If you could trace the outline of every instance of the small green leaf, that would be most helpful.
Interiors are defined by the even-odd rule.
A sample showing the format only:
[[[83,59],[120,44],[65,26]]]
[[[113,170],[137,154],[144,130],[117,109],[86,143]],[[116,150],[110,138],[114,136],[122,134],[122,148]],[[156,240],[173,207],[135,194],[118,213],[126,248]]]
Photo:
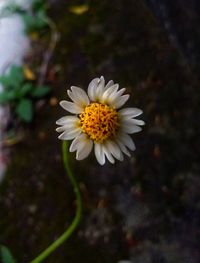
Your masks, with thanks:
[[[10,84],[10,77],[8,76],[0,76],[0,82],[5,88],[9,86]]]
[[[0,103],[2,104],[7,103],[14,100],[16,95],[14,90],[10,90],[12,91],[4,91],[0,93]]]
[[[34,0],[32,4],[32,8],[34,12],[36,12],[40,10],[46,10],[47,8],[47,3],[43,0]]]
[[[10,81],[10,85],[14,85],[12,86],[17,87],[22,84],[22,83],[24,79],[23,69],[24,68],[20,67],[14,65],[10,70],[9,75]]]
[[[5,263],[14,263],[16,262],[13,257],[11,253],[7,247],[3,246],[1,246],[0,249],[0,258],[2,261],[0,262]]]
[[[9,102],[9,98],[7,92],[1,92],[0,95],[0,104],[4,104]]]
[[[7,88],[14,88],[19,87],[22,83],[24,79],[24,76],[22,67],[20,67],[13,65],[15,66],[12,66],[9,72],[5,75],[0,77],[0,82]]]
[[[40,87],[36,87],[31,94],[32,94],[33,97],[38,97],[36,98],[42,97],[48,94],[50,90],[50,88],[46,86],[38,86]]]
[[[27,34],[28,33],[32,33],[30,32],[36,31],[41,29],[47,25],[46,18],[47,18],[46,14],[44,10],[39,10],[35,15],[31,15],[26,13],[22,15],[25,25]]]
[[[32,120],[33,116],[33,108],[32,101],[28,99],[21,99],[19,103],[16,108],[16,111],[21,120],[25,121],[26,122],[30,122]]]
[[[24,97],[26,95],[30,93],[33,88],[33,84],[31,83],[25,83],[21,88],[19,91],[19,95],[20,97]]]
[[[26,13],[22,15],[23,20],[24,20],[26,31],[28,33],[33,32],[37,27],[34,25],[36,24],[35,17],[32,15]]]
[[[32,27],[32,26],[34,23],[34,19],[33,15],[31,15],[26,13],[22,15],[22,17],[24,21],[26,27],[26,31],[27,30]]]
[[[45,11],[41,9],[41,10],[38,11],[36,16],[37,18],[37,23],[38,27],[42,28],[43,27],[47,25],[46,19],[47,21],[47,16]]]

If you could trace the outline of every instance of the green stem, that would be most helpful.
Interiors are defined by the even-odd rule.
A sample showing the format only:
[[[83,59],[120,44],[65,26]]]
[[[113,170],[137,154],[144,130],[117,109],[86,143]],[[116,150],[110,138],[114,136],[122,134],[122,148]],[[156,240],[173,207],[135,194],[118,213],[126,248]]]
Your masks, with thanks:
[[[56,249],[65,241],[68,239],[77,227],[80,221],[82,212],[82,200],[80,190],[77,182],[72,172],[69,164],[68,153],[68,143],[65,141],[63,141],[62,148],[63,160],[65,168],[66,171],[69,179],[73,187],[75,195],[76,195],[77,206],[76,213],[75,217],[71,224],[61,236],[57,239],[47,248],[39,255],[34,259],[29,263],[37,263],[41,262],[48,256]]]

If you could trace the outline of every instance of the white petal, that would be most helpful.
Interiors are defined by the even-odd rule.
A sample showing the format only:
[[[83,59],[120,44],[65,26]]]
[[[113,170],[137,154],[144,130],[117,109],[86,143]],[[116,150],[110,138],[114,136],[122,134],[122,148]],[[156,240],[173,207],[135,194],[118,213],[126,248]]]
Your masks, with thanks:
[[[79,122],[79,118],[75,116],[66,116],[64,117],[63,117],[56,121],[56,124],[59,125],[65,125],[69,123],[78,123]]]
[[[140,109],[136,108],[126,108],[122,109],[118,112],[120,115],[132,118],[138,116],[142,114],[144,112]]]
[[[87,106],[89,103],[89,99],[85,91],[82,89],[78,87],[72,86],[71,89],[73,91],[68,90],[67,92],[70,98],[77,104],[83,107]]]
[[[63,108],[67,111],[74,114],[80,114],[82,111],[83,113],[84,107],[82,107],[74,103],[68,101],[64,101],[64,100],[60,102],[61,107]]]
[[[82,133],[76,137],[72,142],[70,146],[69,151],[72,152],[76,151],[78,148],[82,148],[82,145],[87,138],[86,139],[86,134]]]
[[[124,133],[120,133],[118,137],[118,139],[120,142],[131,150],[134,151],[135,149],[136,148],[134,143],[132,139],[128,134]]]
[[[88,89],[88,94],[89,98],[93,101],[95,101],[96,89],[100,80],[99,78],[97,78],[93,79],[89,84]]]
[[[121,127],[124,132],[130,134],[136,133],[141,131],[142,129],[142,128],[134,124],[122,124],[122,127]]]
[[[117,159],[121,161],[124,159],[123,156],[123,155],[119,147],[115,142],[111,141],[106,141],[105,146],[106,144],[106,147],[111,154]]]
[[[106,90],[110,87],[114,85],[114,81],[112,80],[111,80],[106,84],[105,89]]]
[[[117,109],[124,105],[129,98],[131,96],[127,94],[122,96],[121,96],[116,99],[116,100],[111,103],[111,105]]]
[[[104,91],[105,84],[105,80],[103,76],[102,77],[101,75],[100,80],[97,87],[95,94],[95,101],[99,100],[101,97]]]
[[[103,165],[105,162],[105,156],[103,151],[102,144],[96,143],[95,142],[94,149],[96,158],[99,163],[99,164]]]
[[[105,103],[108,98],[111,94],[116,92],[118,90],[119,86],[120,85],[116,84],[110,87],[105,91],[104,92],[101,97],[100,100],[101,103]]]
[[[113,93],[109,95],[107,99],[109,104],[114,104],[116,100],[119,100],[117,99],[121,97],[120,96],[124,93],[126,89],[125,88],[121,89],[119,91],[115,92],[113,92]]]
[[[146,124],[145,123],[143,120],[134,119],[132,120],[134,124],[142,126]]]
[[[131,156],[130,152],[129,152],[124,144],[119,140],[117,140],[117,144],[118,144],[120,148],[123,153],[130,157]]]
[[[90,153],[93,147],[93,141],[88,139],[84,141],[84,144],[82,148],[78,148],[77,150],[76,157],[77,160],[82,160],[86,158]]]
[[[61,134],[58,138],[62,140],[69,140],[73,139],[81,133],[81,129],[79,128],[75,128],[77,129],[74,129],[70,131],[66,131]]]
[[[121,89],[117,92],[116,92],[115,96],[113,96],[114,99],[121,96],[126,90],[127,89],[123,88]]]
[[[110,152],[107,148],[106,145],[103,144],[103,150],[105,155],[109,161],[113,164],[115,163],[115,161]]]
[[[77,124],[71,123],[70,124],[64,125],[60,127],[56,128],[57,133],[58,132],[61,132],[68,131],[68,132],[77,128],[78,127]]]
[[[133,119],[128,118],[124,117],[122,118],[125,118],[121,120],[123,126],[123,124],[128,126],[131,125],[129,126],[134,125],[138,125],[143,126],[145,124],[143,120]]]

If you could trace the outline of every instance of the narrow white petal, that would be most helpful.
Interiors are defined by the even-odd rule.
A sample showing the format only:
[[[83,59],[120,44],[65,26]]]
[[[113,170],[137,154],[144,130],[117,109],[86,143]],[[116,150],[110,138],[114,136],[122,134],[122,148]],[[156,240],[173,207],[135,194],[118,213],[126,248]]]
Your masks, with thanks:
[[[79,149],[79,148],[77,149],[76,158],[78,160],[82,160],[86,158],[90,153],[93,147],[93,141],[88,139],[84,141],[84,143],[83,147]]]
[[[122,124],[122,130],[126,133],[131,134],[139,132],[143,129],[142,128],[134,124]]]
[[[126,90],[127,89],[123,88],[119,90],[113,94],[110,95],[110,98],[112,95],[112,99],[116,99],[116,98],[121,96]]]
[[[122,95],[126,90],[127,89],[123,88],[121,89],[116,93],[115,97],[117,98],[117,97]]]
[[[116,100],[111,103],[111,105],[117,109],[124,105],[129,98],[131,96],[128,94],[121,96],[116,99]]]
[[[59,125],[65,125],[69,123],[78,123],[79,122],[79,118],[75,116],[66,116],[64,117],[63,117],[56,121],[56,124]]]
[[[129,126],[134,125],[138,125],[142,126],[146,123],[142,120],[135,119],[125,118],[127,117],[122,117],[125,119],[122,119],[122,124],[124,124],[128,126],[131,125]]]
[[[105,144],[103,146],[103,150],[105,155],[109,161],[113,164],[115,163],[115,161],[109,150],[107,148]]]
[[[146,124],[145,123],[143,120],[134,119],[132,120],[134,124],[142,126]]]
[[[94,149],[95,155],[97,160],[99,163],[99,164],[103,165],[105,162],[105,156],[103,151],[102,144],[96,143],[95,142]]]
[[[119,110],[119,111],[118,113],[122,116],[130,117],[131,118],[136,117],[142,114],[144,112],[140,109],[136,108],[126,108]]]
[[[67,111],[74,114],[80,114],[82,111],[83,113],[84,107],[82,107],[74,103],[67,101],[61,101],[60,103],[61,107],[65,109]]]
[[[105,143],[106,147],[111,154],[117,159],[121,161],[124,159],[123,156],[123,155],[119,147],[115,142],[111,141],[108,141]]]
[[[111,80],[106,84],[105,89],[106,90],[110,87],[114,85],[114,81],[112,80]]]
[[[70,131],[77,128],[77,125],[75,125],[71,123],[57,128],[56,127],[56,131],[59,132]]]
[[[79,128],[75,129],[74,129],[70,131],[66,131],[61,134],[58,138],[62,140],[71,140],[73,139],[81,133],[81,129]]]
[[[102,77],[101,75],[100,80],[98,84],[97,88],[95,92],[95,100],[99,100],[101,97],[104,91],[105,84],[105,80],[103,76]]]
[[[64,132],[66,130],[65,127],[66,126],[62,126],[57,128],[56,127],[56,132]]]
[[[93,79],[89,84],[88,89],[88,94],[89,98],[93,101],[95,101],[96,89],[100,80],[99,78],[97,78]]]
[[[72,142],[70,146],[69,151],[72,152],[76,151],[78,148],[82,148],[82,146],[84,143],[84,142],[87,138],[86,134],[82,133],[80,135],[75,138]]]
[[[116,84],[110,87],[106,90],[104,92],[102,95],[101,99],[100,97],[100,102],[102,103],[106,102],[106,101],[110,95],[114,93],[118,90],[119,86],[120,85]]]
[[[75,98],[71,90],[67,90],[67,93],[70,99],[75,103],[79,105],[79,102],[76,98],[76,96]]]
[[[122,142],[123,141],[117,140],[117,144],[118,144],[120,148],[123,153],[130,157],[131,155],[129,151],[128,151],[126,147]]]
[[[108,97],[107,100],[109,104],[114,104],[115,102],[115,101],[119,100],[117,99],[121,97],[120,96],[124,93],[126,89],[124,88],[120,89],[119,91],[111,93]]]
[[[120,142],[131,150],[134,151],[135,149],[136,148],[134,143],[132,139],[128,134],[124,133],[120,133],[118,137],[118,139]]]
[[[77,104],[81,106],[85,106],[84,107],[88,105],[89,103],[89,99],[85,91],[82,89],[78,87],[74,86],[72,86],[71,89],[73,91],[68,90],[68,94],[71,99]]]

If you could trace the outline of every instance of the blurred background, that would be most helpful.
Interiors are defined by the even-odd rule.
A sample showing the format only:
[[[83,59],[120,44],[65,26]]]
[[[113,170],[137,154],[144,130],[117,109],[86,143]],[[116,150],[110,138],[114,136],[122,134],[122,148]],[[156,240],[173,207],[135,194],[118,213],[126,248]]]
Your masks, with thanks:
[[[142,132],[133,136],[137,148],[131,158],[113,165],[108,163],[102,167],[96,161],[93,155],[81,162],[76,161],[74,154],[70,155],[72,168],[80,184],[84,207],[82,220],[77,232],[45,261],[49,263],[76,263],[80,262],[95,263],[196,263],[200,262],[199,242],[200,238],[200,159],[199,77],[200,61],[200,4],[198,0],[185,1],[149,0],[77,1],[67,0],[30,1],[26,0],[10,1],[0,0],[1,15],[0,20],[0,80],[1,84],[0,103],[0,169],[1,173],[0,194],[0,243],[8,247],[18,262],[25,263],[34,258],[65,230],[72,220],[76,209],[75,197],[63,167],[61,152],[61,144],[57,137],[55,121],[65,114],[57,102],[68,97],[66,91],[72,84],[86,89],[90,80],[103,75],[108,82],[111,78],[132,95],[127,105],[143,109],[144,113],[142,117],[146,124]]]

